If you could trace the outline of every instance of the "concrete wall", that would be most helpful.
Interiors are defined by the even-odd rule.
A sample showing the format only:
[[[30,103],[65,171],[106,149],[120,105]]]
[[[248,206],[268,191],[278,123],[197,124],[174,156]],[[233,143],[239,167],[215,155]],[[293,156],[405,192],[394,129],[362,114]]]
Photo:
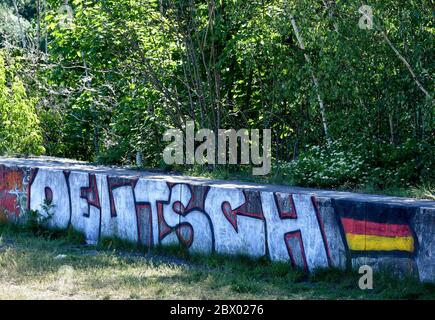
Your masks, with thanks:
[[[47,161],[0,159],[0,216],[10,220],[18,220],[28,208],[44,213],[42,206],[47,201],[53,205],[54,216],[50,221],[51,227],[66,228],[70,226],[84,233],[89,241],[97,241],[102,237],[116,237],[144,244],[151,247],[157,244],[181,244],[187,246],[189,250],[203,253],[246,254],[256,257],[266,256],[275,261],[290,261],[292,265],[311,271],[318,267],[345,267],[351,265],[355,267],[366,264],[379,268],[389,267],[402,273],[413,273],[423,281],[435,282],[435,201],[417,201],[409,199],[372,196],[273,186],[264,186],[204,180],[196,181],[169,176],[154,176],[150,174],[65,164],[47,165]]]

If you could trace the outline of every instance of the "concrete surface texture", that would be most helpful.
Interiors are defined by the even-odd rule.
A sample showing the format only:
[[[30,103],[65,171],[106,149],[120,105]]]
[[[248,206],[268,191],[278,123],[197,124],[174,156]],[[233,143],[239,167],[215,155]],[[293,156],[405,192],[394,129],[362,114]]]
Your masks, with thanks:
[[[435,282],[435,201],[430,201],[309,189],[212,180],[89,165],[75,161],[49,158],[23,159],[0,158],[0,218],[19,221],[29,209],[39,211],[42,215],[53,214],[49,222],[50,226],[60,228],[72,227],[84,233],[89,241],[96,242],[103,237],[117,237],[149,246],[175,244],[181,244],[193,251],[202,253],[243,254],[255,257],[267,257],[275,261],[288,261],[294,266],[310,271],[317,268],[360,266],[366,264],[378,269],[382,268],[403,274],[415,274],[422,281]]]

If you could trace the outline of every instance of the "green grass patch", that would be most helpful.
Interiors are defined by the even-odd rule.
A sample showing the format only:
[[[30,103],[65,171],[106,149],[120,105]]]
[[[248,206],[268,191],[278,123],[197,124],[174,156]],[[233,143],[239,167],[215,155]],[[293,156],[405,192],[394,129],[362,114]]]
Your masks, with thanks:
[[[117,239],[104,239],[96,246],[82,245],[80,236],[73,232],[56,233],[56,236],[37,235],[16,226],[0,224],[0,299],[170,299],[435,299],[435,285],[419,283],[415,278],[395,278],[389,273],[374,273],[374,290],[360,290],[358,286],[359,275],[353,271],[346,272],[338,269],[320,269],[310,274],[292,267],[287,263],[272,262],[267,259],[253,259],[244,255],[232,256],[213,254],[208,256],[192,253],[180,246],[158,247],[151,249]],[[60,270],[66,266],[72,268],[73,273],[71,286],[62,286]]]

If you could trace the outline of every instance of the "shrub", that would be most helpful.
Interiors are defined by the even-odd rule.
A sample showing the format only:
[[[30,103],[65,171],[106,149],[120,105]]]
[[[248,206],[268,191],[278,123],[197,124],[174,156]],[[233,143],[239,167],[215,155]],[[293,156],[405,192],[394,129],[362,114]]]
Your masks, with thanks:
[[[36,115],[34,99],[28,98],[26,94],[24,86],[22,82],[19,78],[12,75],[8,75],[6,71],[5,62],[2,54],[0,51],[0,154],[31,154],[38,155],[44,153],[44,149],[42,145],[42,137],[38,119]]]
[[[329,145],[308,147],[306,151],[301,153],[298,160],[290,162],[278,162],[278,168],[289,183],[302,186],[313,187],[346,189],[371,187],[378,190],[392,187],[399,188],[408,187],[422,184],[427,185],[433,185],[435,180],[435,161],[433,156],[435,152],[433,144],[426,142],[409,139],[399,145],[393,145],[387,142],[367,141],[357,144],[347,143],[342,140],[338,140]]]
[[[358,151],[361,146],[356,146],[352,149],[347,149],[345,145],[341,140],[337,140],[330,145],[323,147],[316,146],[310,147],[300,155],[299,160],[288,163],[280,163],[279,165],[284,175],[296,185],[314,187],[337,187],[346,184],[355,184],[366,179],[368,173],[366,169],[366,160]]]

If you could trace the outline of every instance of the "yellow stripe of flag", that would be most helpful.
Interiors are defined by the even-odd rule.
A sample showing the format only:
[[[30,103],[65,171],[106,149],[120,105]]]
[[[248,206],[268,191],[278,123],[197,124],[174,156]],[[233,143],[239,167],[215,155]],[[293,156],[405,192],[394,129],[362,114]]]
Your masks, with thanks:
[[[414,241],[413,237],[387,237],[383,236],[363,235],[347,233],[346,236],[349,248],[356,251],[391,251],[396,250],[414,252]]]

